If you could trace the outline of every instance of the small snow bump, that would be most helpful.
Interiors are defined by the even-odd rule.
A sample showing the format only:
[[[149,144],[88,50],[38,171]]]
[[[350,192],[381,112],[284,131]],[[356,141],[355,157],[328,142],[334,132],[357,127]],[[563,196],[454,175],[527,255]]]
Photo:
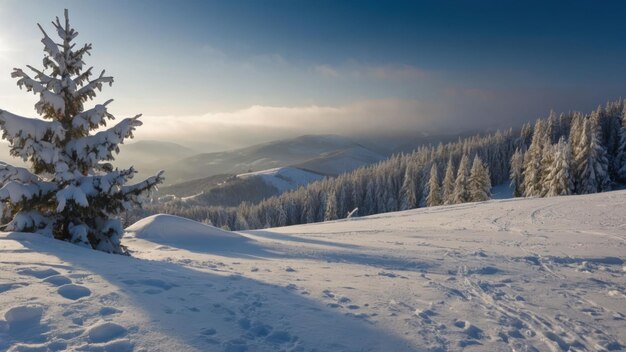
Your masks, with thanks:
[[[106,322],[90,327],[87,332],[89,339],[89,341],[98,343],[101,342],[108,342],[119,337],[124,336],[127,332],[126,328],[114,323]]]
[[[102,307],[99,312],[101,316],[105,316],[122,313],[123,311],[119,309],[112,307]]]
[[[287,332],[285,331],[274,331],[268,336],[267,336],[266,340],[273,343],[284,343],[288,342],[292,340],[292,336]]]
[[[11,330],[17,329],[21,329],[39,325],[41,318],[43,314],[43,308],[40,306],[33,306],[30,305],[26,306],[20,306],[9,309],[5,314],[5,318]]]

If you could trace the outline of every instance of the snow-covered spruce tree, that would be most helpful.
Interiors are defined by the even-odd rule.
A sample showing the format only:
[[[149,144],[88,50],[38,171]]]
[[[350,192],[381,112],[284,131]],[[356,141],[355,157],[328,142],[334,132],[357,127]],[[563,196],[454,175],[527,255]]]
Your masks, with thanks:
[[[416,193],[416,180],[418,171],[415,163],[411,163],[406,166],[405,174],[403,180],[403,184],[401,190],[401,199],[400,210],[406,210],[416,208],[418,205],[418,201]]]
[[[330,221],[338,219],[337,214],[337,205],[336,194],[334,190],[329,193],[326,196],[324,219],[322,220],[326,221]]]
[[[442,204],[441,199],[441,191],[439,182],[438,171],[437,165],[433,163],[430,171],[430,175],[428,185],[428,194],[426,200],[426,205],[430,207],[431,206],[437,206]]]
[[[577,140],[577,144],[573,150],[573,160],[574,168],[573,172],[575,185],[575,190],[577,194],[585,194],[594,193],[598,190],[597,179],[595,173],[594,163],[592,159],[591,143],[592,135],[591,124],[589,119],[583,117],[578,123],[580,130],[574,140]]]
[[[524,166],[524,184],[525,196],[528,197],[539,196],[541,193],[541,186],[540,182],[542,151],[546,134],[543,120],[537,120],[535,125],[531,143],[525,155]]]
[[[469,180],[469,163],[467,154],[463,154],[462,158],[460,160],[454,187],[454,199],[453,203],[458,204],[467,202],[471,201],[468,182]]]
[[[617,177],[622,181],[626,182],[626,103],[623,110],[620,133],[620,139],[616,158],[615,159],[615,168],[617,173]]]
[[[554,147],[554,154],[553,163],[548,173],[546,180],[546,196],[555,196],[568,195],[572,194],[574,186],[573,185],[570,166],[571,162],[571,156],[570,147],[563,137],[561,137],[558,143]]]
[[[473,161],[468,183],[470,197],[470,201],[477,202],[491,199],[491,180],[488,167],[483,163],[480,157],[476,155]]]
[[[141,203],[146,194],[162,181],[162,172],[140,183],[126,185],[135,173],[135,169],[119,170],[110,165],[114,152],[119,152],[118,146],[125,138],[132,138],[134,129],[141,124],[137,116],[124,119],[112,127],[93,134],[89,132],[106,126],[106,121],[115,118],[106,109],[111,100],[88,109],[84,109],[85,102],[94,98],[103,85],[113,83],[113,78],[104,75],[104,70],[96,79],[91,79],[92,68],[84,69],[83,57],[93,49],[90,43],[78,48],[74,42],[78,32],[70,26],[66,9],[64,25],[57,19],[53,24],[60,39],[59,45],[39,26],[43,34],[44,52],[43,71],[27,66],[34,74],[33,78],[21,69],[15,69],[12,74],[19,86],[39,96],[39,100],[35,105],[36,110],[44,119],[22,117],[0,109],[0,126],[4,137],[10,144],[10,154],[31,163],[30,169],[14,167],[4,163],[0,164],[0,208],[5,230],[38,233],[112,253],[125,253],[120,241],[123,234],[121,222],[115,217],[121,212]]]
[[[451,158],[448,161],[444,178],[442,185],[442,201],[444,205],[454,204],[454,190],[455,174],[454,165]]]
[[[513,197],[523,197],[524,195],[523,181],[524,181],[523,175],[524,157],[524,153],[518,148],[515,152],[511,158],[510,171],[510,185],[513,191]]]
[[[542,148],[542,157],[540,163],[540,172],[539,187],[537,187],[537,191],[539,192],[538,196],[545,197],[548,191],[548,178],[554,163],[555,155],[555,145],[551,144],[546,138],[544,146]]]
[[[591,136],[590,145],[592,166],[595,172],[597,188],[595,192],[601,192],[610,190],[611,186],[611,182],[609,174],[607,151],[601,141],[601,127],[598,119],[590,119],[591,125]]]

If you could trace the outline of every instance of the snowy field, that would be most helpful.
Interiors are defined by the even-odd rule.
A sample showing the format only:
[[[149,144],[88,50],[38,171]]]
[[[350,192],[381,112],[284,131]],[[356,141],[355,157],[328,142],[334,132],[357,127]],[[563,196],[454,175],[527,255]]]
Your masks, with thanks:
[[[263,230],[234,234],[170,216],[155,216],[132,226],[124,241],[134,253],[134,258],[109,255],[29,234],[7,233],[0,235],[0,350],[31,351],[65,350],[90,351],[569,351],[624,351],[626,339],[626,190],[602,194],[525,200],[503,200],[415,210],[327,223]]]

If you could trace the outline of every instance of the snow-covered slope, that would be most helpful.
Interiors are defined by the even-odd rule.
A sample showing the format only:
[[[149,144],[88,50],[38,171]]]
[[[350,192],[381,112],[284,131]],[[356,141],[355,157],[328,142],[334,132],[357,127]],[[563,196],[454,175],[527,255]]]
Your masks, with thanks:
[[[280,193],[297,188],[315,181],[322,179],[325,176],[316,173],[293,167],[284,167],[280,168],[277,168],[254,172],[236,175],[239,178],[260,177],[264,182],[276,188]]]
[[[386,159],[386,156],[381,155],[359,145],[350,148],[324,153],[317,157],[295,165],[296,167],[308,170],[312,170],[321,174],[335,176],[358,168],[376,163]]]
[[[572,351],[624,351],[626,339],[626,190],[593,195],[521,200],[502,200],[422,209],[326,223],[253,231],[236,235],[169,217],[156,217],[132,226],[136,233],[123,241],[133,252],[134,258],[109,255],[31,234],[9,233],[0,234],[0,350],[157,351]],[[234,238],[235,246],[219,246],[219,237]],[[193,238],[192,245],[182,240],[185,233]]]

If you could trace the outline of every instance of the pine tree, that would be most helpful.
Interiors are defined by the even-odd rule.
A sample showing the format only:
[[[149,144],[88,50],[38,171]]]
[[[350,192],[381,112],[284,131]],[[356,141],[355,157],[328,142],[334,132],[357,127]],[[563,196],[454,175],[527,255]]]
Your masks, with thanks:
[[[431,206],[436,206],[442,204],[441,199],[441,191],[439,183],[438,170],[437,165],[433,164],[430,171],[430,176],[428,185],[429,191],[426,201],[426,205],[430,207]]]
[[[330,221],[338,219],[337,214],[338,209],[337,207],[337,203],[336,194],[334,190],[327,194],[326,205],[325,210],[324,221]]]
[[[417,176],[417,171],[414,163],[412,162],[407,165],[401,189],[401,201],[400,210],[405,210],[412,209],[417,207],[418,203],[416,192],[416,186],[415,184]]]
[[[455,181],[454,192],[454,203],[456,204],[468,202],[472,199],[469,192],[469,163],[468,158],[466,153],[461,158],[457,172],[457,176]]]
[[[470,197],[470,201],[477,202],[491,199],[491,183],[489,169],[485,166],[480,157],[477,154],[474,159],[468,183]]]
[[[523,179],[524,154],[517,148],[511,159],[510,172],[510,185],[513,191],[513,197],[520,197],[524,196]]]
[[[571,154],[569,145],[562,136],[558,143],[554,148],[554,155],[553,162],[546,179],[546,196],[551,196],[570,195],[573,191],[573,185],[570,166],[571,162]]]
[[[543,197],[547,195],[549,182],[548,179],[549,175],[554,163],[555,155],[555,146],[545,140],[545,143],[542,148],[542,157],[540,161],[540,172],[539,185],[537,188],[538,196]]]
[[[455,172],[453,163],[451,158],[450,158],[447,165],[445,175],[442,186],[442,200],[443,204],[447,205],[454,204],[454,192]]]
[[[528,197],[539,196],[541,193],[541,186],[540,182],[541,174],[541,166],[542,152],[546,135],[543,120],[537,120],[534,129],[532,140],[527,152],[525,153],[524,168],[523,175],[524,173],[524,184],[525,196]]]
[[[599,120],[592,120],[590,146],[591,156],[590,154],[591,164],[594,169],[594,174],[596,178],[595,184],[597,185],[596,192],[601,192],[610,190],[611,186],[611,182],[609,174],[607,153],[605,148],[601,141],[601,128]],[[599,112],[598,115],[602,116]]]
[[[91,43],[77,48],[74,41],[78,34],[70,25],[66,9],[64,25],[57,19],[53,24],[60,39],[59,45],[39,26],[43,34],[44,52],[43,71],[27,66],[34,74],[33,78],[21,69],[15,69],[12,74],[20,87],[39,95],[39,100],[34,106],[43,119],[22,117],[0,109],[0,125],[5,139],[9,141],[11,154],[31,163],[30,170],[5,164],[0,165],[0,198],[2,219],[11,219],[4,229],[12,231],[35,232],[108,252],[124,253],[120,241],[123,234],[121,223],[116,217],[123,211],[140,204],[147,193],[162,181],[162,172],[135,185],[126,185],[136,172],[133,168],[119,171],[110,164],[124,139],[131,138],[136,127],[140,126],[139,115],[124,119],[111,128],[92,134],[90,132],[105,126],[107,121],[115,118],[106,109],[111,100],[86,110],[84,104],[95,97],[105,84],[113,84],[113,78],[104,75],[104,70],[96,79],[90,79],[93,68],[83,69],[83,58],[91,52]]]
[[[615,161],[615,167],[617,175],[621,181],[626,182],[626,105],[625,103],[622,114],[622,118],[620,132],[620,137],[619,144]]]
[[[597,192],[598,186],[596,182],[595,169],[593,165],[591,146],[592,135],[591,124],[588,118],[583,118],[580,122],[580,128],[579,137],[577,137],[577,145],[574,151],[573,159],[575,167],[574,172],[574,180],[575,190],[577,194],[585,194]]]
[[[533,133],[533,127],[530,122],[524,124],[521,130],[520,137],[523,144],[523,148],[526,149],[528,148],[531,142],[532,137]]]

